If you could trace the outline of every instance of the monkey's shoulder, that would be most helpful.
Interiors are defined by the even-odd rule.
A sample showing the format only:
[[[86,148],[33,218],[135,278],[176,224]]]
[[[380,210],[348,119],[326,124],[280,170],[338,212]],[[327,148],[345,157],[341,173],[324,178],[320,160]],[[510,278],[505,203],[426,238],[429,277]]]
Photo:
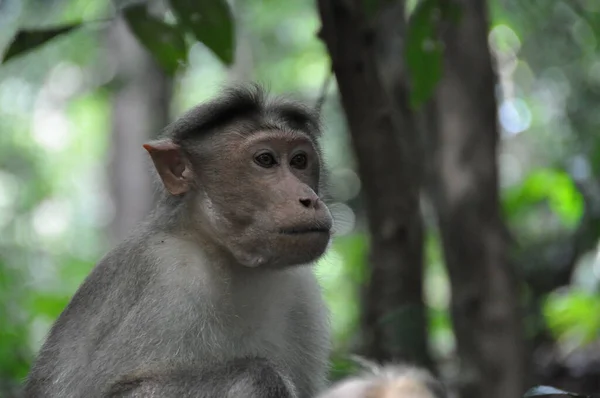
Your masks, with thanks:
[[[64,391],[74,387],[77,382],[82,380],[89,365],[106,344],[114,336],[120,324],[126,317],[129,312],[142,297],[145,287],[152,278],[149,270],[138,272],[148,261],[143,246],[140,242],[126,241],[107,253],[95,266],[77,290],[50,330],[28,378],[27,386],[32,389],[41,388]]]

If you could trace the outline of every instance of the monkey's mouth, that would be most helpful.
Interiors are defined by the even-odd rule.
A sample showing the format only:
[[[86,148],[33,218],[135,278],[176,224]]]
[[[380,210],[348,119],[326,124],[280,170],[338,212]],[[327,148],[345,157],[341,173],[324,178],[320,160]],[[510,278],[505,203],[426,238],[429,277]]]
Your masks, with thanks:
[[[296,227],[279,229],[281,234],[290,235],[312,234],[313,233],[325,234],[329,234],[330,229],[326,227],[311,226],[309,227]]]

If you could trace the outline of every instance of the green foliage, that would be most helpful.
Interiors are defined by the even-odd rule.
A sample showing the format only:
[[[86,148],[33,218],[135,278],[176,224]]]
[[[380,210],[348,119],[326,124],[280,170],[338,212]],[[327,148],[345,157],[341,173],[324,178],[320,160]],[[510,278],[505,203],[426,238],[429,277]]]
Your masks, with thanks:
[[[337,347],[343,350],[353,338],[359,324],[358,289],[365,279],[367,251],[368,243],[367,235],[363,233],[355,233],[347,236],[336,237],[330,250],[326,256],[319,261],[316,272],[323,290],[324,296],[330,309],[334,337]]]
[[[49,29],[31,30],[22,30],[18,32],[2,59],[2,63],[6,62],[10,59],[25,54],[55,38],[66,34],[81,26],[80,24],[72,24]]]
[[[449,310],[450,289],[447,271],[444,264],[439,232],[434,230],[428,230],[425,236],[425,263],[424,294],[425,302],[428,308],[428,326],[430,335],[429,339],[432,350],[437,356],[447,356],[451,354],[455,348],[455,342]]]
[[[569,175],[562,171],[547,169],[541,169],[531,173],[522,184],[514,188],[509,189],[504,192],[503,202],[504,210],[509,218],[519,218],[533,206],[543,201],[547,201],[551,209],[559,218],[566,227],[573,227],[577,225],[583,213],[584,207],[583,197],[576,187]]]
[[[559,339],[566,340],[573,344],[585,344],[589,343],[600,336],[600,299],[598,295],[579,290],[573,290],[566,294],[553,293],[547,299],[544,306],[543,311],[548,325],[553,334]]]
[[[48,294],[40,293],[41,294],[36,294],[31,303],[33,312],[38,315],[42,315],[47,317],[50,319],[56,319],[64,309],[70,300],[70,296],[66,295],[57,296]]]
[[[329,379],[331,382],[335,382],[356,373],[360,368],[355,361],[353,361],[345,355],[336,355],[334,354],[331,359],[331,367],[329,375]]]
[[[131,30],[142,44],[146,47],[166,73],[170,75],[174,75],[180,64],[184,64],[187,60],[187,50],[184,38],[176,27],[167,24],[155,18],[148,13],[145,4],[140,4],[124,9],[124,16]]]
[[[147,3],[141,3],[130,5],[121,9],[132,32],[140,42],[153,56],[166,73],[173,75],[180,64],[185,64],[188,50],[184,37],[187,32],[191,32],[197,40],[203,43],[208,48],[226,65],[232,64],[234,58],[235,38],[235,29],[232,13],[226,0],[170,0],[171,7],[178,20],[175,25],[170,25],[151,15],[147,11]],[[41,46],[58,36],[63,35],[81,26],[81,22],[50,29],[36,30],[23,30],[19,31],[3,58],[3,62]]]
[[[232,14],[228,4],[225,0],[169,0],[171,8],[183,27],[192,32],[197,40],[201,42],[214,52],[227,66],[233,62],[234,57],[235,39],[234,41],[235,32]]]
[[[407,43],[405,51],[405,56],[409,72],[411,86],[410,99],[411,106],[415,109],[424,104],[432,95],[442,75],[443,59],[443,49],[437,31],[442,22],[457,23],[461,14],[461,10],[458,5],[440,0],[425,0],[418,4],[409,21],[407,33]]]
[[[16,304],[13,289],[11,289],[11,285],[17,282],[16,272],[7,267],[0,254],[0,378],[18,380],[26,376],[29,366],[29,359],[25,352],[27,330],[26,324],[16,317],[14,313],[18,308]]]
[[[267,82],[274,93],[297,91],[310,98],[321,90],[322,84],[331,69],[329,56],[325,47],[315,34],[320,28],[320,22],[313,3],[300,0],[283,1],[270,0],[258,2],[241,2],[236,6],[244,27],[243,39],[252,49],[254,66],[251,76],[258,81]],[[345,135],[339,122],[331,121],[328,134],[323,137],[323,142],[338,140]],[[334,101],[325,101],[325,107],[335,106]],[[331,116],[342,119],[343,115],[336,112],[332,115],[326,111]],[[343,153],[341,149],[334,153]]]
[[[429,307],[428,312],[428,326],[430,335],[429,340],[431,347],[436,354],[440,356],[446,356],[451,355],[455,348],[455,339],[450,313],[447,307],[441,308],[437,308]]]
[[[352,282],[356,284],[361,284],[365,283],[369,272],[365,266],[366,259],[368,252],[368,236],[363,233],[357,233],[336,239],[334,246],[336,250],[343,254],[344,265]]]

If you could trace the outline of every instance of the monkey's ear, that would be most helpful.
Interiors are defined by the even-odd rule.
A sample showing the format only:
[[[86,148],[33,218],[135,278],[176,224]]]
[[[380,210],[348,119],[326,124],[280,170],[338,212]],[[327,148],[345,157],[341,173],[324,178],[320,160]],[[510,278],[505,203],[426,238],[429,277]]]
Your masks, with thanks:
[[[157,171],[166,189],[173,195],[181,195],[189,190],[189,184],[191,176],[191,171],[178,145],[167,139],[144,144],[143,148],[147,150],[151,157]]]

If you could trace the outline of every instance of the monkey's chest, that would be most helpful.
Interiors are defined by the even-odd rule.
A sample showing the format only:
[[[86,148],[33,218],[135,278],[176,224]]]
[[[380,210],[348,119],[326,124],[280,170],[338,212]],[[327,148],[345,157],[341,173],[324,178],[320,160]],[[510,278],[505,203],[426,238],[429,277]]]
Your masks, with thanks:
[[[246,356],[266,358],[276,363],[293,381],[302,397],[311,396],[325,383],[330,346],[329,333],[327,327],[327,321],[320,305],[316,302],[312,305],[305,301],[296,301],[297,297],[293,302],[271,306],[267,302],[262,306],[258,305],[252,306],[248,303],[236,319],[236,326],[230,329],[228,334],[232,347],[232,359]]]
[[[270,305],[249,300],[245,303],[238,303],[233,312],[229,314],[228,321],[221,330],[223,338],[227,340],[236,356],[256,356],[270,358],[277,358],[282,353],[290,350],[291,340],[290,331],[294,329],[285,310],[287,306]]]
[[[252,357],[265,358],[272,361],[288,374],[301,393],[301,397],[313,395],[314,389],[323,385],[327,371],[327,364],[330,346],[328,325],[325,308],[316,286],[316,282],[311,273],[297,270],[292,278],[284,278],[285,274],[278,280],[231,280],[229,285],[217,291],[228,293],[221,295],[206,295],[197,309],[192,316],[193,321],[186,330],[187,344],[182,342],[182,351],[194,356],[194,362],[222,362],[237,358]],[[191,309],[200,304],[196,301],[194,305],[185,305],[178,307]],[[188,297],[192,300],[198,299],[193,294]],[[191,347],[197,348],[190,352]]]
[[[282,314],[270,313],[267,309],[261,316],[257,315],[249,319],[243,318],[239,319],[233,333],[228,333],[228,338],[230,342],[230,359],[244,357],[254,357],[265,358],[276,364],[292,381],[296,387],[301,397],[312,397],[323,382],[327,366],[328,344],[323,335],[314,334],[315,329],[310,324],[304,324],[291,313]],[[262,319],[259,323],[255,321]]]
[[[318,310],[311,312],[308,307],[298,311],[291,302],[278,301],[277,305],[249,300],[242,305],[236,306],[234,310],[221,308],[221,313],[227,312],[226,320],[216,318],[210,319],[197,319],[189,335],[196,340],[186,348],[196,347],[195,360],[199,362],[210,361],[225,361],[238,358],[253,357],[265,358],[273,362],[289,376],[300,391],[308,391],[321,383],[325,372],[328,352],[328,339],[326,333],[317,327],[322,322],[314,318],[319,314]]]

